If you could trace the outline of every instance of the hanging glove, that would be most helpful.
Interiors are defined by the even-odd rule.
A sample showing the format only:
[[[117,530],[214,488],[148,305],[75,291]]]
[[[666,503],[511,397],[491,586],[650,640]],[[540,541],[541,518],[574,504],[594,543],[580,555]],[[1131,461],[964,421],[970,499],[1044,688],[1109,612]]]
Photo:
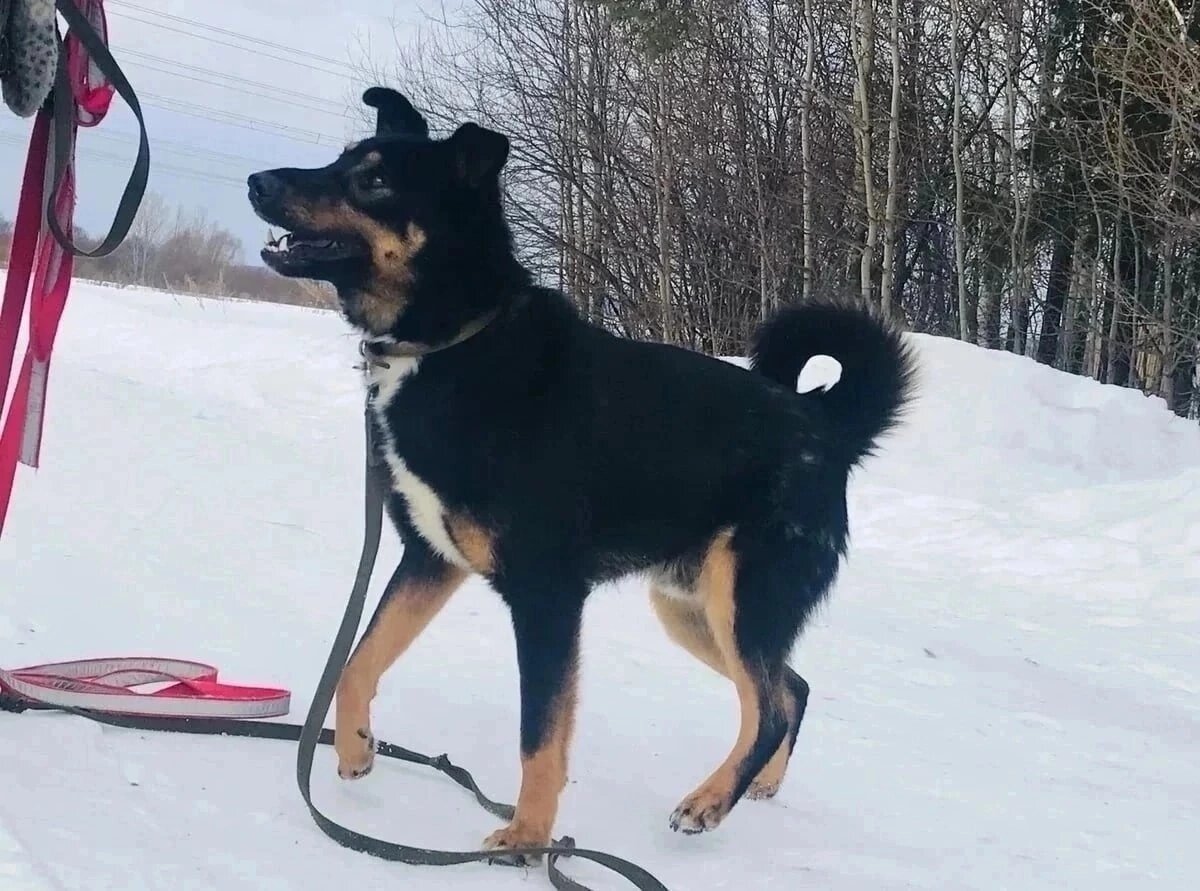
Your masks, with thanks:
[[[5,103],[19,117],[30,117],[42,107],[54,84],[60,46],[57,29],[54,0],[0,0],[0,85]]]

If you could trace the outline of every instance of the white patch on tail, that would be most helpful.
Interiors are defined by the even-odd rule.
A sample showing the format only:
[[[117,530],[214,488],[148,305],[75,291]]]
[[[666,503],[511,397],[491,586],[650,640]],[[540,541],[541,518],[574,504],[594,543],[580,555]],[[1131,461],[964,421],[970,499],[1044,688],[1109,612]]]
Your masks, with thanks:
[[[797,392],[806,393],[819,388],[827,392],[840,380],[842,372],[842,364],[832,357],[825,355],[817,355],[810,358],[802,369],[797,379]]]

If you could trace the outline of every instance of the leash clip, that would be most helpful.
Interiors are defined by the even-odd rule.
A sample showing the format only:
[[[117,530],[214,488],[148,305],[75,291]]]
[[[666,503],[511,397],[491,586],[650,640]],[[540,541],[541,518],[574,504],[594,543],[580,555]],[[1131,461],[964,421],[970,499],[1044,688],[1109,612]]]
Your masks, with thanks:
[[[359,340],[359,352],[365,361],[354,366],[355,370],[366,372],[373,367],[377,367],[387,369],[391,367],[389,363],[381,359],[372,352],[368,356],[369,350],[366,340]]]

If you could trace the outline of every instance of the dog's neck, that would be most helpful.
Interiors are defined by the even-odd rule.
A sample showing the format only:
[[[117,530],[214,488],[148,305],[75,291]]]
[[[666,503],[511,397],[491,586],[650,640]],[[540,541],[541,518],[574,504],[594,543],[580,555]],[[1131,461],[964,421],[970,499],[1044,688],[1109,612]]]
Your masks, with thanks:
[[[497,307],[473,319],[463,326],[452,338],[436,343],[424,343],[412,341],[402,341],[382,340],[375,338],[364,338],[360,345],[360,351],[368,363],[386,365],[386,358],[418,358],[448,349],[464,342],[487,328],[500,314],[501,308]]]

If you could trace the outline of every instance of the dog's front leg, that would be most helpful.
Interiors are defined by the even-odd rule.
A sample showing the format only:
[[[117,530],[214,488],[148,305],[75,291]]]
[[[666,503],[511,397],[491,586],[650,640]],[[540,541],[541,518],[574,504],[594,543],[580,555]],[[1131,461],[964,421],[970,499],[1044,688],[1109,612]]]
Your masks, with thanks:
[[[559,589],[543,599],[531,597],[528,590],[507,599],[511,607],[520,676],[521,710],[520,740],[522,779],[515,814],[509,825],[491,834],[484,842],[485,849],[496,849],[545,846],[549,843],[558,809],[560,795],[566,783],[568,754],[574,724],[578,673],[579,637],[585,591]]]
[[[335,748],[338,755],[338,774],[344,779],[354,779],[369,774],[374,759],[375,741],[370,728],[370,707],[382,675],[414,641],[462,583],[468,573],[441,559],[414,535],[405,545],[403,555],[365,632],[343,672],[336,692]]]

